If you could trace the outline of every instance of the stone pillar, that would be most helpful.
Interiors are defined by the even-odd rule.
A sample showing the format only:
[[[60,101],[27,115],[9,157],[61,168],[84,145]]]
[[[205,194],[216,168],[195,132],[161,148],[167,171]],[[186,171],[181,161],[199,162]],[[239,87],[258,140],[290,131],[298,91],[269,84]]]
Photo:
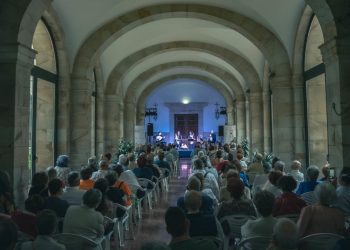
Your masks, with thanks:
[[[234,125],[234,107],[230,105],[228,105],[226,109],[227,115],[227,125]]]
[[[71,95],[71,112],[70,116],[71,122],[71,135],[70,150],[69,154],[70,158],[70,165],[73,167],[77,167],[86,162],[90,156],[91,152],[91,87],[91,81],[87,78],[77,78],[73,76],[72,78]]]
[[[237,142],[240,143],[245,137],[246,139],[246,118],[245,105],[245,101],[243,100],[241,101],[237,101],[236,104],[237,122],[236,120],[237,132]]]
[[[280,158],[288,164],[293,160],[294,156],[294,152],[293,142],[294,138],[293,117],[293,93],[288,77],[279,77],[280,79],[276,76],[271,80],[272,98],[272,121],[273,119],[272,127],[273,149],[274,154]]]
[[[105,129],[104,148],[104,152],[111,152],[111,153],[115,152],[120,139],[120,123],[123,123],[120,119],[120,112],[119,107],[120,109],[119,101],[120,103],[120,97],[117,95],[106,95],[104,98],[104,108],[105,112],[104,116],[105,122],[104,131]]]
[[[263,143],[264,141],[263,148],[264,152],[270,153],[271,151],[271,118],[270,120],[271,115],[270,108],[271,102],[270,93],[266,91],[265,91],[262,96],[263,106]]]
[[[128,102],[124,104],[124,139],[127,141],[134,142],[134,130],[136,123],[136,104],[133,102]]]
[[[14,192],[16,204],[20,207],[23,207],[23,203],[26,197],[31,171],[28,165],[29,137],[29,122],[30,88],[30,80],[31,70],[33,66],[35,55],[34,51],[25,46],[17,44],[0,46],[0,82],[3,90],[0,93],[0,152],[1,170],[8,172],[13,182]]]
[[[245,138],[247,139],[249,144],[249,148],[251,149],[251,141],[252,143],[251,136],[251,118],[250,107],[249,98],[249,94],[247,94],[248,99],[245,102],[245,121],[246,128],[245,126],[246,131],[246,133],[245,131],[246,136]],[[240,144],[240,141],[239,142]]]
[[[257,152],[262,152],[263,150],[263,140],[264,126],[263,121],[262,94],[258,92],[253,92],[255,93],[250,93],[249,97],[250,109],[250,120],[251,124],[250,131],[251,131],[250,135],[251,139],[250,143],[252,152],[259,151]]]
[[[344,166],[350,166],[350,87],[349,83],[350,75],[350,40],[347,35],[347,38],[330,40],[321,46],[321,50],[326,68],[326,86],[327,104],[328,138],[329,160],[331,165],[339,169],[340,169]]]

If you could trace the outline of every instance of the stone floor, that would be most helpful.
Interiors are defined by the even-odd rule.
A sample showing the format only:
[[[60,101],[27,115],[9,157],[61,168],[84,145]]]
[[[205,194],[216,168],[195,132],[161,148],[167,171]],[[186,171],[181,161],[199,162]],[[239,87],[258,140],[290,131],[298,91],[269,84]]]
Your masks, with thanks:
[[[124,249],[132,250],[139,249],[145,242],[152,241],[160,241],[168,243],[170,240],[170,236],[167,234],[164,221],[164,216],[166,209],[170,206],[176,206],[176,202],[179,197],[184,194],[185,189],[188,177],[191,171],[191,165],[189,159],[181,159],[179,166],[179,175],[176,177],[172,177],[170,183],[169,187],[169,191],[166,193],[163,192],[159,200],[157,205],[151,211],[143,212],[143,217],[141,221],[135,230],[135,240],[127,240]]]

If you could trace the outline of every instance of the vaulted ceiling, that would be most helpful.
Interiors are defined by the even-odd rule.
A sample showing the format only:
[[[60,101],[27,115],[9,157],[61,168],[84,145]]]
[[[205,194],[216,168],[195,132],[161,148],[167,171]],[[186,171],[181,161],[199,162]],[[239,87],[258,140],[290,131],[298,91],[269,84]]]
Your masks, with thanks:
[[[78,68],[91,67],[99,60],[101,66],[107,91],[118,91],[137,100],[155,81],[169,81],[177,75],[182,75],[195,80],[211,79],[216,84],[221,84],[218,92],[226,92],[227,98],[240,99],[248,89],[255,91],[261,89],[266,63],[271,67],[285,72],[290,68],[294,47],[295,35],[300,18],[305,6],[304,0],[181,0],[106,0],[102,1],[90,0],[54,0],[53,5],[65,34],[65,40],[72,72],[80,72]],[[85,63],[86,59],[91,60]]]

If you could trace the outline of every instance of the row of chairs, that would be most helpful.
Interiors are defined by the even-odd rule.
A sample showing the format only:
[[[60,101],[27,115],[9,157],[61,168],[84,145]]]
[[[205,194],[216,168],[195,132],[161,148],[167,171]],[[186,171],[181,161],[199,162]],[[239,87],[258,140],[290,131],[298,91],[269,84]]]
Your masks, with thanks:
[[[135,239],[134,224],[142,220],[142,211],[143,207],[147,211],[151,211],[157,203],[161,192],[161,189],[167,192],[170,179],[169,177],[177,173],[177,169],[178,162],[171,163],[172,169],[171,173],[168,169],[161,169],[162,173],[159,178],[154,178],[152,181],[144,178],[138,178],[139,183],[145,193],[145,197],[139,198],[136,196],[136,192],[139,187],[137,186],[129,185],[133,193],[132,197],[133,201],[132,205],[126,207],[116,203],[113,204],[113,214],[116,214],[117,209],[120,209],[124,211],[124,216],[120,218],[116,216],[113,218],[105,217],[105,224],[110,224],[114,228],[111,232],[100,239],[94,240],[88,238],[81,235],[69,234],[65,233],[57,234],[54,237],[57,241],[65,245],[67,250],[83,249],[86,250],[111,250],[112,248],[111,239],[114,238],[114,249],[118,249],[118,247],[124,247],[127,233],[131,236],[131,239]]]

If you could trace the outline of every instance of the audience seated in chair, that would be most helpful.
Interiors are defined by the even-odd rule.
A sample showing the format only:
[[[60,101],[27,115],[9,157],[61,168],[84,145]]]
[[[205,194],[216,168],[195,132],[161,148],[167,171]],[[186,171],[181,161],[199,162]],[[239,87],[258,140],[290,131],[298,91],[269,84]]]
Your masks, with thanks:
[[[55,169],[57,172],[57,178],[61,180],[64,184],[65,185],[66,185],[68,176],[68,174],[72,171],[70,167],[68,167],[69,157],[66,155],[60,155],[57,157]]]
[[[50,195],[47,199],[46,202],[45,208],[48,209],[55,211],[57,216],[61,218],[63,218],[64,217],[69,206],[68,202],[64,200],[60,199],[63,192],[63,182],[59,179],[54,179],[49,182],[49,183],[48,187]]]
[[[117,166],[116,169],[115,168],[118,177],[118,181],[122,182],[126,182],[130,188],[132,192],[136,194],[136,197],[140,199],[141,198],[145,196],[145,192],[138,181],[137,177],[136,176],[132,170],[125,170],[121,167]]]
[[[289,172],[289,176],[290,175],[296,180],[297,184],[298,185],[300,185],[298,184],[304,181],[304,175],[300,170],[302,166],[300,162],[296,160],[295,159],[292,163],[291,167],[291,171]]]
[[[127,182],[120,180],[118,173],[120,173],[121,169],[122,169],[121,166],[117,166],[117,172],[115,176],[116,176],[116,182],[114,183],[114,187],[120,189],[124,192],[125,198],[125,205],[128,206],[132,204],[132,191]]]
[[[305,201],[298,197],[293,191],[296,188],[297,184],[296,180],[291,176],[283,176],[278,180],[278,185],[282,190],[283,191],[282,195],[276,198],[276,202],[273,211],[273,215],[275,216],[279,216],[289,214],[300,214],[302,208],[306,206],[306,205]]]
[[[31,250],[35,249],[39,250],[43,249],[58,250],[65,250],[66,248],[65,246],[56,242],[51,236],[55,231],[58,225],[57,217],[54,211],[46,209],[38,213],[36,220],[36,227],[38,234],[34,241],[25,242],[16,248],[19,250]]]
[[[134,169],[133,170],[133,171],[137,178],[145,178],[149,180],[152,180],[153,174],[153,170],[147,167],[146,166],[147,163],[146,156],[145,154],[142,154],[138,157],[137,162],[138,167]]]
[[[83,204],[78,206],[70,206],[64,219],[63,226],[63,233],[69,233],[81,235],[89,238],[93,240],[97,240],[104,236],[104,220],[103,216],[100,212],[94,211],[98,207],[102,200],[102,193],[97,189],[90,189],[84,194],[83,199]]]
[[[227,184],[226,185],[221,188],[220,191],[220,202],[227,201],[231,200],[232,198],[230,193],[227,189]],[[227,172],[226,177],[226,184],[228,179],[233,178],[239,178],[239,174],[238,174],[237,170],[231,169]],[[251,199],[251,195],[250,190],[249,188],[245,186],[244,189],[244,193],[243,198],[246,199]]]
[[[65,200],[71,205],[80,205],[82,202],[82,198],[85,192],[85,190],[83,190],[79,189],[80,179],[79,173],[75,171],[74,171],[70,173],[69,173],[67,181],[67,185],[68,184],[63,191],[63,193],[61,197],[61,199]]]
[[[285,218],[281,218],[280,220],[279,218],[273,229],[272,241],[270,245],[267,249],[268,250],[297,250],[298,248],[298,240],[299,238],[298,229],[295,223],[289,219]]]
[[[102,199],[100,203],[96,209],[96,211],[100,212],[103,216],[106,216],[112,218],[113,216],[113,206],[112,201],[109,200],[107,196],[107,191],[109,187],[109,185],[108,181],[104,178],[99,178],[95,183],[94,188],[99,190],[102,194]]]
[[[123,206],[126,206],[126,196],[123,190],[114,186],[116,182],[117,178],[117,174],[113,171],[112,171],[106,175],[105,179],[108,181],[109,187],[106,193],[108,200],[112,201],[111,202],[119,204]],[[117,209],[116,214],[117,217],[122,217],[125,213],[125,212],[119,209]]]
[[[345,219],[344,215],[341,211],[336,208],[331,207],[336,201],[336,193],[335,189],[331,184],[327,183],[321,183],[316,186],[315,191],[315,195],[318,202],[316,205],[311,205],[303,208],[302,210],[297,225],[298,223],[299,232],[301,237],[317,233],[331,233],[340,235],[344,235],[345,231]]]
[[[39,195],[36,194],[31,196],[26,199],[25,204],[25,211],[22,212],[18,210],[11,214],[11,219],[17,224],[19,231],[20,231],[29,236],[35,237],[37,235],[37,231],[35,226],[36,220],[36,215],[45,208],[45,201],[43,197]]]
[[[176,207],[169,207],[165,214],[166,231],[171,235],[171,241],[169,247],[173,250],[181,250],[185,249],[198,250],[212,250],[217,249],[216,245],[212,241],[208,240],[199,240],[191,239],[189,235],[189,222],[186,218],[185,214],[180,208]]]
[[[187,192],[192,190],[200,192],[202,196],[200,211],[205,214],[213,214],[214,210],[213,205],[213,200],[207,195],[201,192],[201,187],[201,183],[199,179],[197,177],[193,176],[188,179],[187,189],[185,193],[185,196]],[[177,206],[181,208],[182,210],[186,212],[187,211],[185,207],[184,198],[185,197],[179,197],[177,201]]]
[[[262,161],[263,157],[262,154],[258,153],[255,156],[255,162],[252,163],[248,168],[248,172],[259,174],[263,174],[264,172]]]
[[[268,182],[264,185],[263,190],[265,190],[271,192],[273,195],[274,193],[275,198],[279,197],[282,193],[282,190],[278,187],[278,183],[279,179],[283,176],[283,173],[281,171],[277,170],[274,170],[270,172],[268,176]]]
[[[58,174],[56,169],[55,168],[51,166],[52,167],[48,167],[46,170],[46,171],[48,178],[48,182],[54,179],[56,179]]]
[[[271,164],[267,162],[266,161],[263,165],[264,174],[256,175],[253,182],[252,186],[252,190],[251,190],[253,197],[254,195],[254,194],[262,190],[264,186],[268,181],[268,177],[271,170]]]
[[[83,167],[81,170],[80,174],[81,176],[79,187],[80,189],[84,190],[88,190],[93,188],[95,183],[95,181],[91,179],[90,179],[92,175],[93,171],[92,168],[88,167]]]
[[[168,170],[169,170],[169,171],[168,175],[171,171],[171,168],[169,163],[163,158],[165,158],[165,154],[163,150],[159,150],[158,153],[158,160],[154,162],[160,167],[158,168],[164,168]]]
[[[15,224],[11,219],[1,216],[0,217],[0,246],[2,250],[14,250],[17,242],[18,237],[18,233],[17,228]]]
[[[275,198],[273,194],[267,191],[261,191],[254,196],[253,201],[256,207],[259,217],[255,220],[249,220],[243,225],[241,229],[242,239],[258,236],[262,236],[271,237],[273,232],[273,229],[277,221],[277,219],[272,216],[272,212],[275,202]]]
[[[307,181],[302,182],[300,183],[296,192],[296,194],[300,195],[307,192],[314,191],[315,187],[320,183],[317,179],[319,175],[319,168],[316,166],[312,165],[307,168],[306,177],[307,175]]]
[[[108,166],[109,166],[107,161],[105,160],[101,160],[99,163],[99,170],[92,173],[91,179],[96,182],[98,179],[102,178],[106,177],[105,176],[108,172]]]
[[[187,212],[186,216],[190,223],[189,235],[192,237],[199,236],[217,236],[218,232],[214,215],[204,214],[200,212],[200,209],[202,201],[202,196],[200,192],[192,190],[193,191],[189,191],[185,194],[184,201]]]
[[[244,189],[244,185],[242,181],[240,179],[236,178],[229,178],[228,181],[227,185],[227,189],[230,193],[232,198],[231,200],[223,202],[219,207],[218,210],[217,217],[219,220],[225,216],[236,215],[240,214],[247,215],[256,216],[256,213],[253,202],[251,200],[243,199]]]
[[[209,187],[205,187],[204,184],[204,177],[202,173],[198,172],[191,176],[199,179],[201,184],[200,187],[200,191],[204,194],[205,194],[211,198],[213,202],[214,207],[217,207],[218,203],[218,199],[217,198],[213,192]]]
[[[343,168],[339,176],[339,185],[336,191],[337,196],[337,200],[336,207],[340,209],[342,211],[348,216],[350,216],[350,169],[348,166],[347,168]]]
[[[46,198],[49,196],[48,189],[48,185],[49,179],[47,173],[43,171],[39,171],[41,172],[37,172],[33,175],[31,183],[31,186],[29,190],[28,196],[31,196],[35,194],[41,195],[42,197]]]

